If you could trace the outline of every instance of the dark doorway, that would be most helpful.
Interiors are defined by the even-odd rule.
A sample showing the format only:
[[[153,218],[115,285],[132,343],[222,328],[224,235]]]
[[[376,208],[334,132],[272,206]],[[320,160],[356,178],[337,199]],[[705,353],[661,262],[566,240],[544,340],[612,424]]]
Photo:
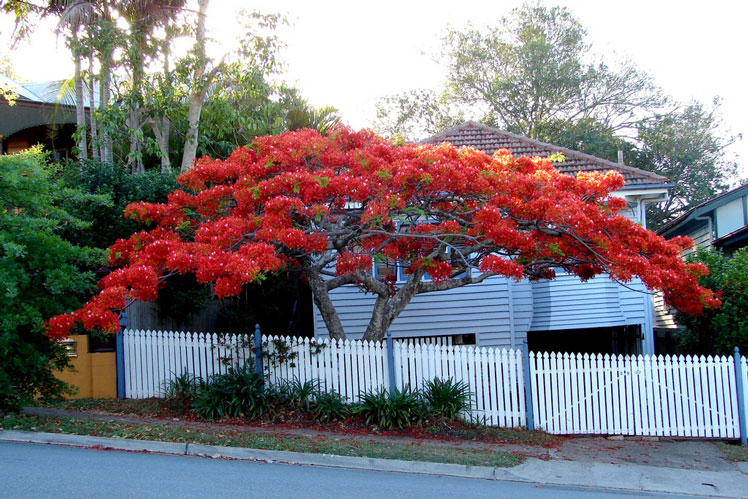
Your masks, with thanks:
[[[540,331],[528,331],[528,346],[531,351],[538,352],[583,353],[596,354],[640,354],[640,325],[626,326],[599,328],[591,328],[568,330]]]

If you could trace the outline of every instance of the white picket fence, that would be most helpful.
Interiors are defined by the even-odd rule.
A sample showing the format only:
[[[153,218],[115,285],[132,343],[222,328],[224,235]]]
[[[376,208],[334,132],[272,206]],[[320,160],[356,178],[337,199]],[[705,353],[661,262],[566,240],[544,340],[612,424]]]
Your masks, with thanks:
[[[526,421],[521,351],[480,348],[473,346],[440,345],[418,342],[394,341],[395,384],[398,389],[423,387],[428,380],[449,378],[467,383],[473,395],[471,416],[490,425],[508,426],[524,426]],[[161,397],[168,380],[186,372],[203,379],[226,372],[229,366],[240,364],[250,358],[251,337],[244,335],[221,339],[218,335],[125,330],[123,334],[125,370],[125,393],[128,398]],[[265,362],[269,385],[277,385],[285,381],[316,382],[321,389],[337,391],[350,402],[358,402],[362,393],[389,388],[390,384],[385,342],[315,340],[286,337],[262,336],[270,354],[276,351],[274,340],[283,340],[297,355],[289,362]]]
[[[741,357],[742,379],[736,381],[734,357],[646,356],[612,356],[530,352],[529,357],[529,375],[534,426],[553,434],[584,434],[735,438],[740,436],[739,413],[748,414],[748,400],[743,408],[738,407],[738,382],[748,394],[748,364],[745,357]],[[449,378],[466,383],[473,395],[471,416],[489,425],[510,427],[527,426],[522,350],[515,350],[394,340],[393,359],[396,388],[421,388],[433,378]],[[168,380],[186,372],[204,379],[227,372],[229,366],[241,364],[251,359],[252,338],[246,335],[220,337],[215,335],[127,330],[123,332],[126,397],[131,398],[160,397]],[[358,402],[362,393],[390,387],[387,345],[383,342],[322,340],[262,336],[267,350],[272,355],[277,345],[290,345],[295,357],[289,362],[266,362],[266,373],[270,385],[296,380],[317,382],[320,389],[339,392],[350,402]]]

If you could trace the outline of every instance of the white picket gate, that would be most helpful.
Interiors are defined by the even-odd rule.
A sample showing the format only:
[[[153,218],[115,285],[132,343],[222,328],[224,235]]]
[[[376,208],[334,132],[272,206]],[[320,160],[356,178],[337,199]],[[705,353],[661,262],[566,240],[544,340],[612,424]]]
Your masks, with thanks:
[[[740,437],[739,408],[748,415],[748,396],[743,408],[738,407],[738,382],[748,391],[748,364],[745,357],[741,357],[742,379],[735,379],[734,357],[637,356],[542,353],[529,353],[529,375],[534,426],[554,434],[582,434],[736,438]],[[434,378],[451,379],[466,383],[472,395],[471,417],[490,425],[513,427],[526,426],[524,358],[521,350],[394,340],[392,353],[396,389],[419,389]],[[378,342],[263,336],[264,349],[271,357],[265,361],[265,370],[270,386],[292,381],[313,382],[322,390],[338,392],[350,402],[358,402],[362,393],[391,387],[386,343]],[[201,334],[126,330],[123,334],[125,394],[129,398],[161,397],[167,381],[185,372],[206,379],[252,359],[253,338],[247,335],[220,337],[214,334]],[[276,353],[288,345],[295,354],[289,361],[279,363]]]
[[[630,356],[545,353],[539,354],[529,353],[535,427],[556,434],[587,434],[735,438],[740,434],[734,362],[732,357],[653,356],[646,355]]]

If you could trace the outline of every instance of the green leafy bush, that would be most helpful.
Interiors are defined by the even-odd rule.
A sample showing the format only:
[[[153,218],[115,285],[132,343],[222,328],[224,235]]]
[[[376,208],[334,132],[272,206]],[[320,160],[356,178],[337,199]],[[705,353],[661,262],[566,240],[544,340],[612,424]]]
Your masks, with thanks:
[[[295,379],[288,384],[288,398],[291,403],[298,407],[308,410],[318,391],[320,386],[318,381],[307,380],[302,383],[297,379]]]
[[[722,307],[715,309],[705,309],[701,316],[693,316],[677,313],[676,322],[685,329],[680,334],[680,346],[683,353],[703,355],[731,355],[735,346],[739,347],[744,356],[748,351],[748,248],[743,248],[738,250],[730,257],[716,251],[700,249],[689,257],[688,261],[703,263],[709,269],[710,275],[699,277],[699,284],[721,293]]]
[[[468,383],[455,381],[451,378],[443,379],[436,378],[427,382],[423,391],[423,397],[428,404],[432,413],[447,419],[454,419],[462,412],[466,412],[470,409],[472,397]]]
[[[107,203],[91,204],[77,198],[67,198],[64,202],[65,209],[79,218],[91,223],[84,227],[67,227],[63,235],[66,239],[78,245],[102,248],[107,248],[118,239],[128,237],[133,233],[143,229],[142,224],[124,217],[124,209],[129,203],[142,201],[151,202],[166,202],[168,194],[177,189],[176,172],[164,173],[153,169],[138,175],[132,175],[128,169],[121,165],[91,161],[81,163],[70,161],[59,171],[60,183],[88,194],[106,197]]]
[[[263,393],[264,379],[253,371],[250,366],[246,365],[238,369],[230,368],[228,373],[211,377],[199,390],[193,404],[193,410],[196,415],[204,419],[213,419],[219,417],[243,417],[252,419],[261,416],[267,406],[267,396]]]
[[[0,414],[15,410],[33,397],[54,398],[66,390],[66,385],[54,376],[54,372],[68,366],[67,358],[61,346],[44,335],[43,323],[49,317],[78,308],[94,289],[93,273],[87,271],[103,259],[103,252],[78,246],[63,237],[68,228],[86,229],[87,224],[64,208],[67,201],[90,205],[94,210],[104,202],[101,198],[87,195],[56,182],[57,167],[49,164],[40,149],[33,148],[25,152],[12,155],[0,155]]]
[[[428,410],[419,391],[413,391],[408,387],[401,390],[396,390],[391,394],[386,390],[382,389],[364,393],[361,397],[361,401],[353,407],[353,412],[363,416],[367,426],[373,424],[383,429],[410,427],[423,421],[428,414]]]
[[[344,397],[340,394],[334,391],[317,393],[315,397],[315,404],[312,412],[315,419],[326,421],[344,419],[350,414],[351,410]]]
[[[192,404],[202,388],[204,383],[201,379],[188,372],[184,372],[172,380],[167,380],[164,384],[164,397],[175,406],[181,409],[186,409]]]

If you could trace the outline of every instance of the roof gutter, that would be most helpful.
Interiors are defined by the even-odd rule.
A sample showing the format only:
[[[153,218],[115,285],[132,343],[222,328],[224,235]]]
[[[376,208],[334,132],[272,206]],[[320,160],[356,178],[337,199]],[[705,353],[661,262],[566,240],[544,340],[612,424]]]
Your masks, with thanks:
[[[652,204],[656,204],[662,202],[667,201],[669,195],[667,192],[663,195],[643,196],[639,197],[639,209],[640,211],[639,216],[643,226],[645,228],[647,227],[647,223],[646,218],[647,207]]]
[[[675,187],[675,183],[662,183],[660,184],[641,184],[625,185],[617,191],[620,191],[656,188],[671,188]]]

